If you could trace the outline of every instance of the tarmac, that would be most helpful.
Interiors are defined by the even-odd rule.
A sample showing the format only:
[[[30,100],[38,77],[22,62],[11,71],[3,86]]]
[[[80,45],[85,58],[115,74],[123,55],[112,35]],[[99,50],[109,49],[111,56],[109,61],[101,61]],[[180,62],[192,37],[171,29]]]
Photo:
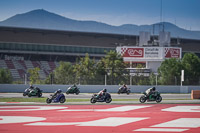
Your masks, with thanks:
[[[191,94],[161,94],[163,100],[159,103],[157,103],[154,101],[146,102],[142,104],[200,104],[200,99],[191,99]],[[110,103],[108,104],[141,104],[139,101],[139,99],[142,94],[132,93],[130,95],[122,94],[118,94],[114,93],[112,94],[111,94],[113,101]],[[66,103],[65,101],[64,105],[72,104],[77,105],[83,104],[84,105],[91,104],[90,101],[92,94],[88,93],[81,93],[78,95],[72,95],[74,94],[66,95],[65,93],[66,99]],[[27,97],[22,97],[22,93],[0,93],[0,98],[30,98],[26,96]],[[46,105],[46,103],[32,102],[0,102],[0,105],[5,104],[33,104]],[[67,99],[88,99],[88,101],[76,102],[68,102]],[[43,96],[41,97],[47,97],[52,93],[43,93]],[[107,104],[109,103],[102,102],[98,102],[94,104]],[[60,105],[60,103],[50,103],[53,105]],[[117,100],[117,101],[115,100],[116,98]],[[121,99],[123,100],[120,100]]]

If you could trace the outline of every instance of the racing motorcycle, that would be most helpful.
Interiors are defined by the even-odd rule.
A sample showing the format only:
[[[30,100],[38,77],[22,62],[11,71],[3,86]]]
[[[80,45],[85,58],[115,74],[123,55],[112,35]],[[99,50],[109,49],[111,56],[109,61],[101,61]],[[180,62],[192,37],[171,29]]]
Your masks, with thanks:
[[[144,95],[141,96],[139,100],[142,104],[143,103],[147,101],[147,102],[152,101],[156,101],[158,103],[162,101],[162,99],[161,94],[157,91],[153,92],[155,93],[149,95],[149,96],[145,93],[147,92],[143,92]]]
[[[130,88],[125,89],[124,87],[120,87],[118,90],[118,94],[125,93],[126,93],[128,96],[131,92]]]
[[[46,99],[46,103],[50,104],[50,103],[54,102],[52,103],[59,103],[57,102],[64,103],[66,100],[65,95],[62,93],[56,95],[52,94]]]
[[[42,90],[37,87],[33,88],[34,89],[29,88],[25,89],[24,93],[23,91],[23,96],[26,96],[27,94],[28,97],[35,96],[41,97],[42,95]]]
[[[80,93],[80,89],[77,87],[71,86],[73,87],[70,87],[68,88],[66,93],[67,95],[70,94],[74,94],[78,95]]]
[[[110,93],[106,92],[105,94],[100,97],[97,97],[97,94],[93,94],[91,99],[90,100],[91,103],[102,102],[110,103],[112,100]]]

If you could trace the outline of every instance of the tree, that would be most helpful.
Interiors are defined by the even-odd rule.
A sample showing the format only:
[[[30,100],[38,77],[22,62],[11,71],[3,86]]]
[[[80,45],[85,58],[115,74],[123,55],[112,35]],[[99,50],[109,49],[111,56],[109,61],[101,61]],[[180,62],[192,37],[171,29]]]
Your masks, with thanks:
[[[133,78],[133,84],[138,85],[146,85],[151,84],[149,82],[149,78],[144,76],[145,75],[139,74],[142,73],[142,69],[140,69],[144,67],[140,64],[136,67],[136,72],[134,77]]]
[[[84,58],[80,58],[79,62],[78,60],[77,62],[74,66],[74,71],[76,75],[76,79],[79,80],[81,79],[83,85],[84,84],[89,84],[89,83],[93,78],[94,80],[95,72],[95,61],[89,58],[89,54],[87,52]]]
[[[29,80],[30,78],[30,83],[33,84],[40,84],[41,83],[39,75],[40,68],[36,67],[37,68],[29,69],[28,72],[30,75]]]
[[[96,63],[95,68],[95,78],[96,84],[104,84],[105,82],[105,75],[107,74],[105,66],[105,63],[101,60],[100,60]]]
[[[12,83],[12,77],[10,71],[7,69],[0,68],[0,84],[8,84]]]
[[[185,82],[184,80],[185,84],[192,85],[197,85],[199,83],[200,79],[200,58],[193,53],[186,53],[183,58],[182,60],[183,70],[184,68]]]
[[[105,66],[104,67],[106,71],[106,72],[108,76],[108,72],[111,76],[111,83],[113,86],[115,80],[117,85],[118,84],[117,81],[119,81],[124,78],[123,75],[125,71],[126,65],[123,60],[123,59],[120,54],[119,54],[115,51],[110,51],[106,54],[105,58],[102,58],[102,63],[103,61]]]
[[[181,62],[179,59],[173,58],[169,58],[171,59],[167,59],[161,63],[161,65],[158,69],[158,73],[159,75],[157,76],[161,77],[159,79],[160,84],[165,85],[173,85],[177,82],[174,80],[179,79],[180,81],[181,71],[182,67]]]
[[[62,61],[58,64],[60,64],[59,67],[56,68],[54,74],[55,83],[58,84],[73,84],[75,83],[73,69],[73,65],[69,62],[62,62]]]
[[[156,75],[154,73],[150,73],[149,80],[150,85],[155,85],[156,83]]]

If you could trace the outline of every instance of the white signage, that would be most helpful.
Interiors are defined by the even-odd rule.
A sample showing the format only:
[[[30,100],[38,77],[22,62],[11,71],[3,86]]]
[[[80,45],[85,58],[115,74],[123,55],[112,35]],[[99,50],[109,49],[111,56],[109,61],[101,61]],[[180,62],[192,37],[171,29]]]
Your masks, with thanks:
[[[145,47],[145,55],[144,53],[146,59],[147,58],[161,58],[162,57],[161,52],[161,48],[156,47],[152,47],[151,49],[151,47],[147,47],[146,49]]]
[[[125,46],[121,47],[117,47],[116,49],[118,53],[120,53],[124,60],[125,61],[162,61],[169,58],[181,58],[181,55],[182,49],[178,47],[136,47]]]

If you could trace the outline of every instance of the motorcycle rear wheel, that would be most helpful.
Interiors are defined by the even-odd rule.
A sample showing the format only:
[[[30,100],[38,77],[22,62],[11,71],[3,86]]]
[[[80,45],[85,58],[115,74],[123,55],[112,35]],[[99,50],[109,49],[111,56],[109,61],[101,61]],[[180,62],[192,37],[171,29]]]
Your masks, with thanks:
[[[147,102],[145,101],[147,100],[145,96],[141,96],[139,100],[141,103]]]

